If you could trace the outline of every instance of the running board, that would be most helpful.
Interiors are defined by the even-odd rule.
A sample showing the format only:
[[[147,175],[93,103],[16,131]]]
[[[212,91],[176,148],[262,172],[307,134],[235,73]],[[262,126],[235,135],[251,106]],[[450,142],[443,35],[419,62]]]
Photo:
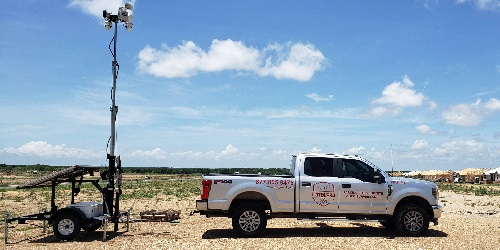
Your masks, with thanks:
[[[340,218],[336,218],[320,217],[317,217],[313,218],[298,218],[298,220],[311,221],[352,221],[371,222],[379,222],[384,220],[363,219],[358,219]]]

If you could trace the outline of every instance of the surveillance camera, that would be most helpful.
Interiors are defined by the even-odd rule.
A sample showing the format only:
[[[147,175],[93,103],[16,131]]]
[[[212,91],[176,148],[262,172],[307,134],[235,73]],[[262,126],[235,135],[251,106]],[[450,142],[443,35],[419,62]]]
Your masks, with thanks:
[[[125,23],[125,29],[126,27],[127,31],[131,31],[131,30],[133,26],[133,24],[131,23],[127,23],[129,22]]]
[[[123,22],[127,22],[128,18],[128,14],[127,10],[123,7],[121,7],[118,12],[118,18]]]
[[[112,22],[111,21],[107,21],[106,20],[105,25],[106,30],[109,30],[112,26]]]

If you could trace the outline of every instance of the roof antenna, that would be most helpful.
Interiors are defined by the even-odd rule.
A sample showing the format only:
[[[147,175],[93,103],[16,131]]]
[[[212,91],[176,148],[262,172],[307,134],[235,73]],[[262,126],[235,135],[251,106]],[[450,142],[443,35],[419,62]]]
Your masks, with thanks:
[[[391,144],[391,166],[392,170],[391,168],[391,174],[394,175],[394,170],[393,165],[394,161],[393,163],[393,157],[392,142]]]

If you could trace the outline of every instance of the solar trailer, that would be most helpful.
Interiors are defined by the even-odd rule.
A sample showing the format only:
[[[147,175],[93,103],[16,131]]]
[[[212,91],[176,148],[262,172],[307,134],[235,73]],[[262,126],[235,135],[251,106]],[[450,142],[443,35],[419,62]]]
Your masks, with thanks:
[[[6,224],[16,221],[20,224],[25,224],[27,220],[46,220],[53,228],[54,235],[62,240],[71,240],[75,238],[82,229],[89,232],[93,232],[101,227],[104,221],[109,220],[115,224],[115,231],[117,231],[119,219],[122,215],[127,215],[127,212],[119,212],[119,197],[121,193],[120,185],[115,189],[108,190],[110,185],[103,187],[99,184],[100,178],[85,179],[84,176],[95,176],[95,172],[99,173],[102,180],[109,180],[109,172],[106,167],[84,166],[76,165],[31,181],[17,187],[17,189],[21,189],[51,187],[51,201],[50,210],[39,213],[11,218],[6,218]],[[98,202],[75,202],[75,197],[80,191],[80,187],[82,183],[91,183],[102,195],[102,201]],[[65,207],[58,207],[55,202],[56,196],[56,187],[62,183],[71,183],[71,202]],[[116,181],[121,184],[121,176],[117,176]],[[120,160],[116,169],[121,170]],[[7,242],[7,228],[4,235]],[[113,195],[116,191],[116,197]]]

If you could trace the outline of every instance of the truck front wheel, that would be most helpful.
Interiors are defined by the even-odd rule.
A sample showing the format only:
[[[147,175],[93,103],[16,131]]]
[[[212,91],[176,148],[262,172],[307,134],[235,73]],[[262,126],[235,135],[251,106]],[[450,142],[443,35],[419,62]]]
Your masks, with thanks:
[[[233,228],[236,232],[242,236],[247,237],[253,237],[259,235],[266,228],[267,224],[267,218],[265,212],[263,208],[257,205],[249,204],[243,204],[234,211],[232,218],[232,224]]]
[[[425,210],[421,206],[414,204],[407,204],[402,207],[398,210],[394,219],[395,225],[398,230],[407,236],[420,236],[424,234],[427,230],[429,226],[429,216]]]

